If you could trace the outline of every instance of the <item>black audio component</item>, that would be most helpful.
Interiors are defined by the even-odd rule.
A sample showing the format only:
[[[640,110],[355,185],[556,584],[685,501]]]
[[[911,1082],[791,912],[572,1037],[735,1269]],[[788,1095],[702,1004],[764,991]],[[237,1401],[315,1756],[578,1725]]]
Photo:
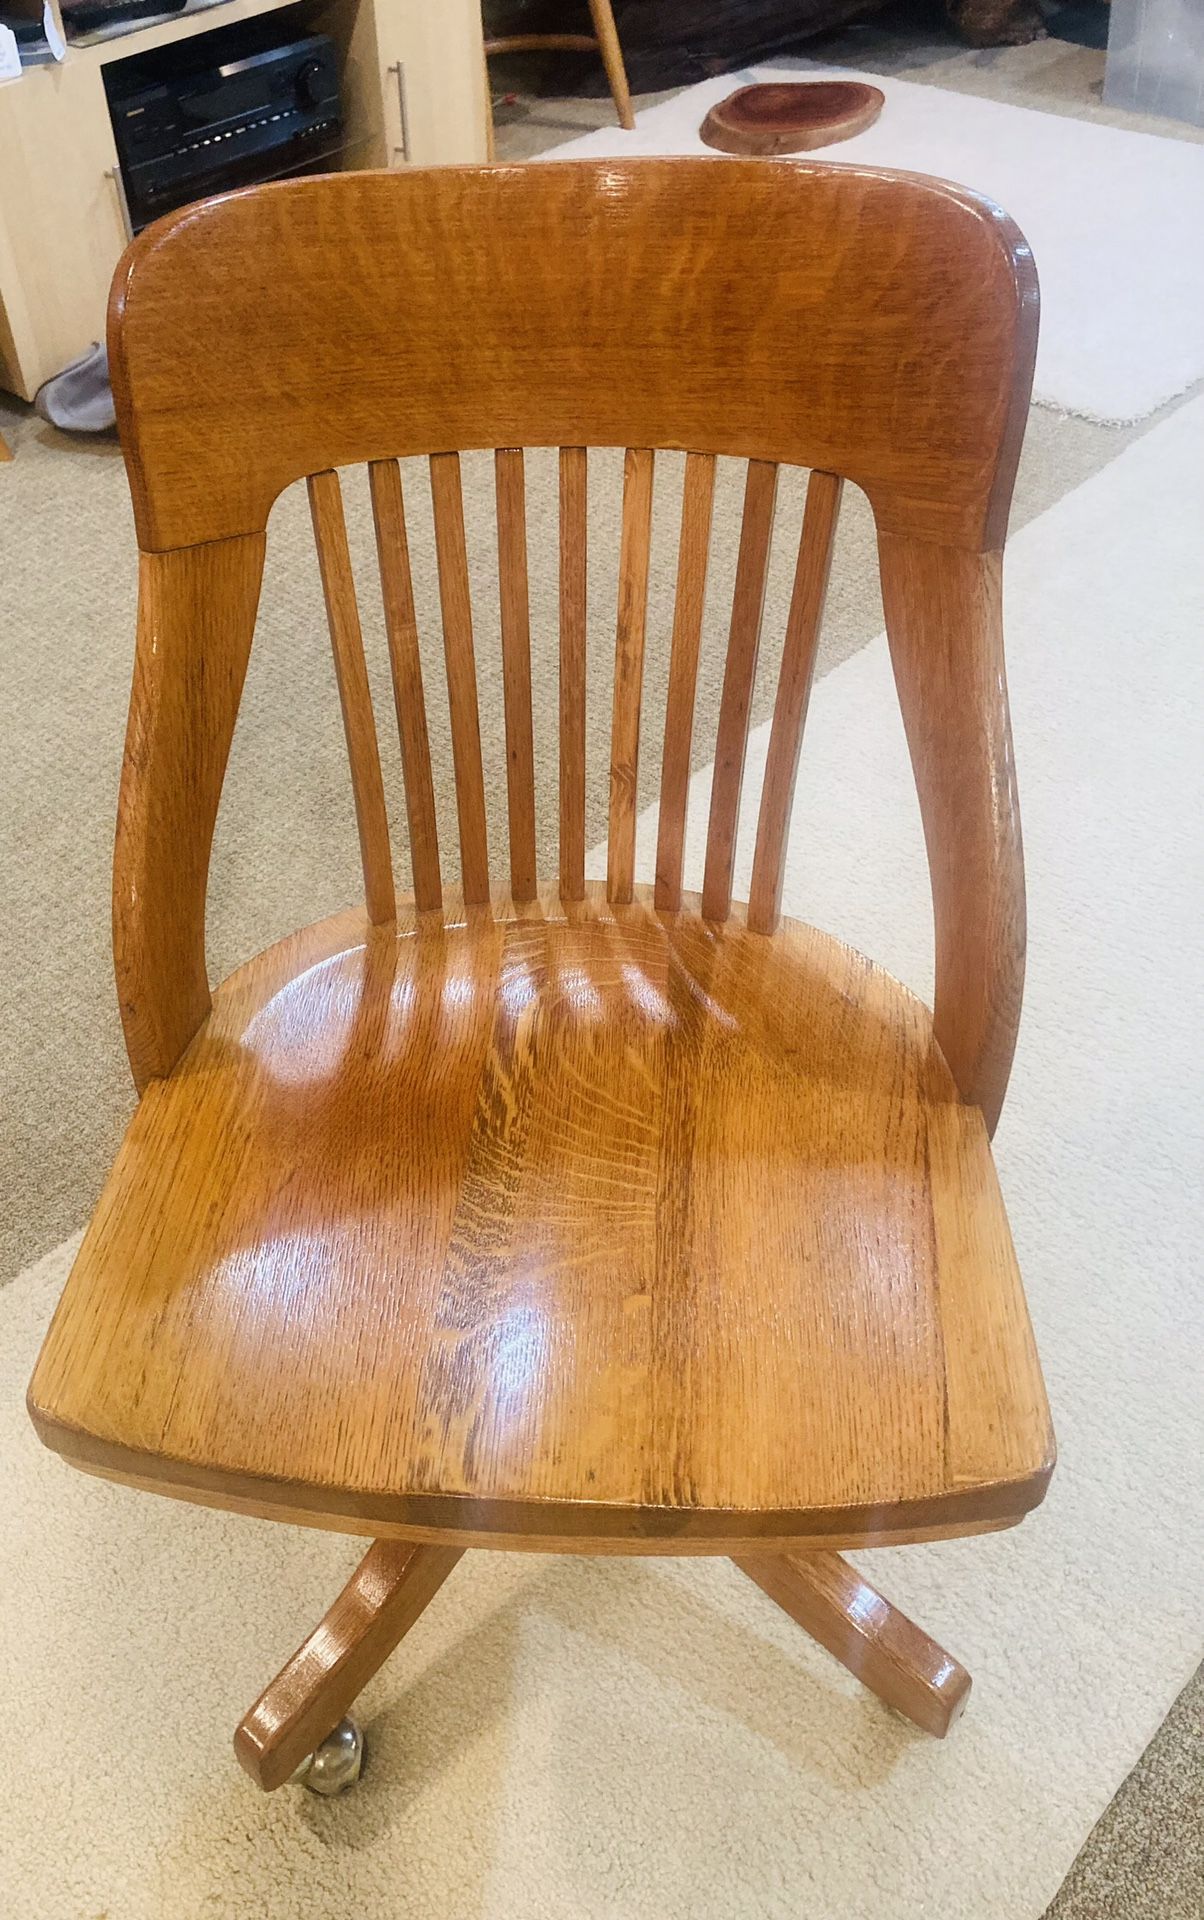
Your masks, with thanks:
[[[319,170],[342,141],[337,53],[333,42],[324,34],[281,40],[280,14],[217,30],[104,66],[105,85],[133,231],[137,231],[159,215],[206,195],[277,176]]]

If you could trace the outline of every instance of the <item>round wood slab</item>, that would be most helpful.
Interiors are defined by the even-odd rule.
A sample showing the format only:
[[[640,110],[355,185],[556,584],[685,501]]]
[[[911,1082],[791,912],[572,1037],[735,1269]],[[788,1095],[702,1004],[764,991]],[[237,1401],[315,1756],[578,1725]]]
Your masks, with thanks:
[[[817,81],[811,82],[754,84],[736,90],[712,108],[701,126],[701,139],[708,145],[725,153],[762,156],[810,150],[853,137],[873,124],[885,103],[882,91],[871,85],[849,81]]]

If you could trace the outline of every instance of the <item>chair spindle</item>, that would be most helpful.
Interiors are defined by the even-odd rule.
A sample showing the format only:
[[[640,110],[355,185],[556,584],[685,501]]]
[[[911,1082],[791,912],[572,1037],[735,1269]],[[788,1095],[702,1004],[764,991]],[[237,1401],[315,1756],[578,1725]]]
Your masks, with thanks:
[[[708,829],[702,905],[704,918],[722,923],[730,912],[732,879],[751,704],[758,654],[779,470],[775,463],[749,460],[726,663],[720,707]]]
[[[464,900],[469,904],[487,903],[490,895],[488,844],[471,606],[459,455],[454,452],[431,454],[429,461],[458,816]]]
[[[633,900],[639,739],[649,572],[654,456],[650,448],[628,448],[625,455],[621,531],[615,673],[612,718],[607,893],[612,904],[627,904]]]
[[[331,469],[309,475],[307,486],[348,751],[368,913],[373,924],[393,921],[396,912],[388,824],[375,724],[338,475]]]
[[[566,900],[584,899],[586,730],[587,525],[587,453],[584,447],[561,447],[559,457],[560,542],[559,547],[559,868],[561,897]]]
[[[748,909],[748,925],[752,931],[771,935],[779,922],[786,850],[802,740],[831,565],[843,483],[837,475],[817,470],[809,478],[799,549],[785,636],[763,784]]]
[[[369,476],[393,687],[403,767],[415,903],[420,911],[440,909],[442,894],[434,791],[400,468],[394,459],[369,464]]]
[[[673,912],[680,910],[693,723],[715,485],[715,457],[691,452],[686,458],[664,737],[654,900],[658,910]]]
[[[537,893],[530,617],[525,502],[524,454],[521,448],[498,448],[495,453],[495,471],[504,703],[506,738],[511,891],[515,901],[530,901]]]

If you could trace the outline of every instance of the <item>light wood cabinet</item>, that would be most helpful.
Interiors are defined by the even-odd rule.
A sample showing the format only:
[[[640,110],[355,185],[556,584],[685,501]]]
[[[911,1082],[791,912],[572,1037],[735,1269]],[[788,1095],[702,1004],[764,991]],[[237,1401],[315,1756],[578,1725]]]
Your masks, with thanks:
[[[227,0],[94,43],[69,46],[63,62],[27,69],[20,79],[0,85],[0,385],[29,400],[39,386],[103,335],[109,284],[128,237],[103,77],[105,63],[277,9],[290,0]],[[329,33],[341,51],[346,144],[341,157],[346,168],[478,161],[487,156],[480,0],[303,0],[306,31]]]

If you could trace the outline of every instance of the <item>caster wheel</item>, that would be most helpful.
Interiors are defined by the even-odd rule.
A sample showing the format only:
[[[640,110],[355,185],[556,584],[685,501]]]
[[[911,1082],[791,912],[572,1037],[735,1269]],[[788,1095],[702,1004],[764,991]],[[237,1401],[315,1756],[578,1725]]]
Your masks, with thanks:
[[[365,1748],[362,1731],[352,1719],[344,1718],[320,1744],[300,1765],[290,1779],[289,1784],[301,1785],[314,1794],[324,1797],[334,1797],[349,1791],[360,1778],[363,1769]]]

